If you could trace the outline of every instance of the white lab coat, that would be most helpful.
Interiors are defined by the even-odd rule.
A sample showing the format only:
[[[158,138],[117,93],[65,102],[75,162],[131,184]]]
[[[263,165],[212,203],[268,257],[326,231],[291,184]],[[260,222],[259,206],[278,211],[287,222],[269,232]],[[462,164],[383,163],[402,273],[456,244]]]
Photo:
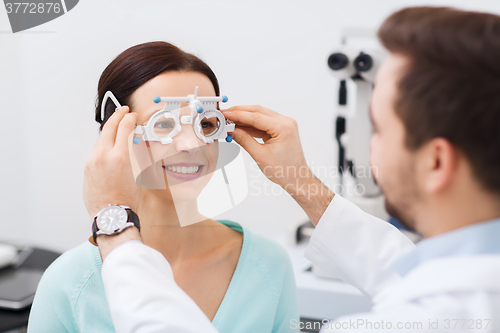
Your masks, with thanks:
[[[395,331],[408,332],[500,332],[500,255],[478,255],[447,257],[430,260],[421,264],[402,277],[391,268],[393,260],[416,247],[409,240],[393,226],[364,212],[356,206],[340,196],[335,196],[317,226],[305,254],[306,258],[332,274],[355,286],[372,299],[373,305],[371,312],[337,318],[335,323],[328,323],[321,333],[334,332]]]
[[[208,318],[197,305],[176,283],[169,263],[161,253],[145,245],[139,241],[130,241],[120,245],[109,253],[103,264],[101,272],[107,300],[109,305],[114,328],[117,333],[162,333],[166,332],[179,333],[216,333],[217,331]]]
[[[416,247],[411,241],[391,225],[366,213],[337,194],[323,215],[314,232],[305,256],[323,269],[355,286],[372,299],[374,305],[371,313],[363,313],[353,316],[337,318],[335,322],[329,323],[321,332],[361,332],[365,331],[438,332],[499,332],[500,328],[494,329],[500,322],[500,255],[481,255],[441,258],[425,262],[402,277],[391,268],[393,260]],[[117,333],[194,332],[216,332],[210,321],[191,299],[175,283],[170,266],[161,254],[137,241],[124,243],[110,253],[103,264],[102,275],[113,322]]]

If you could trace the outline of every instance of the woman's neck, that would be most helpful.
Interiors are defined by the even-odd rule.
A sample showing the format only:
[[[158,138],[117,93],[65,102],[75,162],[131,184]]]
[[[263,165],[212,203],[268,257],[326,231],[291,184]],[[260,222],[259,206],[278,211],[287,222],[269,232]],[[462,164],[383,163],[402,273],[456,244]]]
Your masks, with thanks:
[[[223,226],[219,223],[209,219],[201,215],[198,210],[196,200],[191,202],[169,199],[154,191],[141,189],[140,202],[137,212],[140,218],[141,228],[141,235],[144,243],[161,252],[172,266],[180,259],[186,259],[190,257],[205,253],[214,247],[218,228]]]

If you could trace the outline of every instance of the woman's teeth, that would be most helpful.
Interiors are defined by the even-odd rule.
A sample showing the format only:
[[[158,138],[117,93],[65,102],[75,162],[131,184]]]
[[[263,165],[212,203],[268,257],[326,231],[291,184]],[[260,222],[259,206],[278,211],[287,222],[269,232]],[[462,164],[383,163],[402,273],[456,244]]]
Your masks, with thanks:
[[[165,166],[166,169],[177,173],[188,174],[193,174],[198,172],[200,168],[200,166],[192,166],[188,167],[184,166]]]

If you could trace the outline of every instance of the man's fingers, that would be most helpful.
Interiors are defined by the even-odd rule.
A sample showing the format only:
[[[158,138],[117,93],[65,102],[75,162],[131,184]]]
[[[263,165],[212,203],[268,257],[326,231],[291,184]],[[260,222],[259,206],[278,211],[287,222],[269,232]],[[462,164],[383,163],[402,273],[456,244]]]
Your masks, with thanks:
[[[260,160],[258,156],[262,156],[263,152],[265,149],[264,145],[259,143],[253,138],[251,134],[250,134],[244,130],[239,128],[235,128],[233,135],[233,139],[244,149],[256,160]]]
[[[254,112],[264,114],[269,116],[273,116],[275,117],[280,116],[282,115],[277,112],[272,110],[258,105],[247,105],[243,106],[235,106],[225,110],[221,110],[222,112],[229,111],[243,111]]]
[[[271,136],[265,132],[260,130],[258,130],[252,127],[246,127],[240,126],[242,127],[238,127],[243,130],[253,137],[256,138],[260,138],[266,141],[271,138]]]
[[[123,107],[114,112],[109,118],[106,122],[99,137],[98,144],[100,146],[104,146],[110,148],[112,148],[115,144],[118,127],[119,124],[123,118],[129,111],[128,105]]]
[[[273,118],[267,115],[260,113],[244,111],[232,111],[229,113],[225,113],[224,116],[228,119],[232,120],[238,125],[249,126],[253,127],[258,130],[264,131],[273,137],[277,135],[279,131],[280,122]]]
[[[123,118],[119,124],[118,128],[115,142],[114,147],[120,150],[128,151],[128,142],[130,135],[134,130],[137,122],[138,115],[135,113],[127,113]]]

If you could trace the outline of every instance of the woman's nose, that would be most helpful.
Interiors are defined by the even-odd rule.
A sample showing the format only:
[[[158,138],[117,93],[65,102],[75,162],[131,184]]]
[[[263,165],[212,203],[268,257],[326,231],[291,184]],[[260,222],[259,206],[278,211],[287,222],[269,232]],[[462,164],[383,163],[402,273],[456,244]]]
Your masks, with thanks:
[[[202,144],[194,132],[193,127],[187,124],[182,126],[182,130],[173,138],[173,143],[177,152],[187,152],[191,154],[197,153],[201,144]]]

